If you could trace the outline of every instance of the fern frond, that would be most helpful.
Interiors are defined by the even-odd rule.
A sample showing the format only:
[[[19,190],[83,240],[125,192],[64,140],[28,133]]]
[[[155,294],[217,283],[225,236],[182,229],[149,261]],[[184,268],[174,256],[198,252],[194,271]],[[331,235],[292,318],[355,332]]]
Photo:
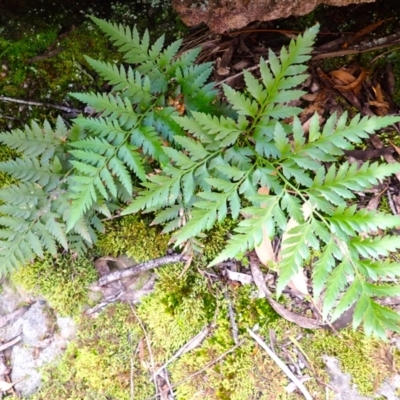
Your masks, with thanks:
[[[65,132],[66,128],[60,116],[57,120],[57,129],[54,131],[46,120],[41,128],[37,123],[33,121],[30,126],[26,125],[24,130],[19,129],[8,132],[0,132],[0,142],[22,154],[26,158],[33,158],[41,155],[44,161],[49,160],[54,154],[57,147],[62,144],[65,139]]]
[[[121,125],[134,126],[137,122],[138,116],[136,112],[133,110],[132,105],[128,98],[122,98],[117,95],[94,93],[70,93],[71,96],[85,103],[89,104],[92,108],[98,112],[101,112],[103,117],[108,117],[109,122],[117,119]],[[80,117],[75,119],[76,126],[84,126],[86,118]]]
[[[17,158],[19,159],[0,162],[0,171],[6,172],[15,178],[23,182],[36,182],[41,186],[45,186],[54,181],[58,182],[62,175],[53,172],[51,166],[47,163],[40,163],[39,159],[33,158]]]
[[[125,27],[119,24],[111,23],[97,18],[93,16],[89,16],[92,20],[110,39],[119,51],[126,53],[126,57],[128,58],[128,51],[130,58],[134,57],[134,61],[130,60],[129,62],[140,63],[147,60],[148,58],[149,38],[148,31],[146,31],[141,41],[136,26],[132,31],[129,27]]]
[[[147,76],[143,77],[141,75],[138,71],[134,71],[130,66],[126,71],[123,65],[118,67],[114,64],[98,61],[86,56],[86,60],[92,67],[97,72],[112,85],[114,85],[113,92],[122,91],[125,95],[129,96],[134,103],[141,103],[148,104],[153,99],[150,80]]]
[[[1,215],[0,220],[0,255],[1,265],[0,272],[3,273],[21,266],[31,261],[36,257],[44,257],[44,250],[55,256],[60,245],[66,250],[68,249],[68,242],[65,238],[65,226],[62,220],[62,216],[53,211],[52,197],[58,195],[52,192],[46,193],[39,185],[32,183],[20,183],[7,188],[0,190],[0,200],[5,203],[0,206],[0,211]]]

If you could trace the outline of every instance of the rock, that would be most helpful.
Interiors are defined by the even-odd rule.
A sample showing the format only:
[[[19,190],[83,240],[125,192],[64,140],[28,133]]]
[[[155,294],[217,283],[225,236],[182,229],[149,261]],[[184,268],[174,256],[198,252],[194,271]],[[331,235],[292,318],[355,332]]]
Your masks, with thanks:
[[[374,0],[314,0],[304,1],[282,0],[195,0],[172,0],[172,5],[187,26],[195,26],[204,22],[209,27],[212,32],[221,33],[231,30],[241,28],[254,21],[268,21],[291,16],[299,16],[307,14],[317,7],[320,3],[333,6],[345,6],[356,3],[361,3],[374,2]]]
[[[15,389],[23,396],[29,396],[36,392],[41,383],[41,375],[40,368],[59,357],[65,350],[69,341],[75,337],[75,323],[72,318],[58,317],[43,299],[31,297],[22,291],[14,290],[7,282],[3,282],[0,297],[0,315],[5,315],[19,309],[28,302],[31,304],[23,314],[0,329],[0,337],[5,343],[20,334],[22,340],[7,350],[10,361],[12,382],[17,382]]]
[[[373,397],[368,397],[360,395],[357,389],[357,386],[351,383],[351,375],[342,372],[340,368],[339,361],[333,357],[325,355],[323,359],[325,363],[327,371],[330,377],[330,385],[334,390],[335,394],[334,395],[333,400],[371,400],[379,396],[383,396],[389,400],[400,400],[396,393],[400,385],[400,375],[395,374],[389,382],[387,379]]]

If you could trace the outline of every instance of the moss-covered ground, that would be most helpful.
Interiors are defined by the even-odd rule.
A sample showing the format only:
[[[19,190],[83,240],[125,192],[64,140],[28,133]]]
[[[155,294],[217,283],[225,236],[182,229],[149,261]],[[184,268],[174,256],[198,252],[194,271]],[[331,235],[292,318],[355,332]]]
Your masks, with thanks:
[[[31,400],[60,399],[86,399],[145,400],[156,394],[151,372],[163,365],[182,347],[207,326],[210,330],[203,342],[197,344],[194,349],[173,361],[168,367],[171,384],[175,387],[176,400],[203,398],[212,400],[273,399],[301,399],[300,393],[288,394],[285,389],[290,383],[280,369],[246,333],[247,328],[255,329],[268,344],[270,337],[275,337],[274,348],[278,356],[290,364],[307,363],[301,373],[312,378],[305,384],[314,399],[324,399],[329,378],[324,369],[323,356],[328,355],[338,358],[343,371],[350,374],[360,393],[371,396],[398,367],[399,354],[386,344],[366,338],[361,331],[344,330],[336,334],[326,330],[306,331],[280,318],[271,308],[265,298],[259,298],[255,286],[229,284],[204,273],[204,260],[195,260],[185,273],[183,264],[170,265],[157,270],[158,278],[154,292],[133,308],[128,304],[111,304],[96,318],[89,318],[81,312],[89,304],[87,288],[96,278],[92,259],[75,259],[68,255],[62,255],[56,260],[40,260],[13,273],[12,280],[31,292],[44,296],[57,312],[74,316],[78,324],[76,341],[70,343],[62,359],[44,369],[44,385]],[[108,222],[108,233],[101,237],[95,252],[115,256],[129,254],[141,261],[147,259],[146,254],[156,257],[165,253],[169,238],[162,236],[156,228],[145,228],[146,220],[131,217]],[[233,308],[239,331],[240,346],[235,347],[228,311],[228,298]],[[211,254],[216,245],[224,236],[228,224],[214,229],[215,241],[205,240],[206,253]],[[214,243],[209,249],[206,243]]]
[[[111,304],[95,320],[78,313],[78,332],[76,340],[71,344],[58,364],[48,366],[44,371],[44,387],[31,399],[141,399],[147,399],[155,394],[154,383],[150,380],[151,372],[167,361],[206,326],[210,328],[207,337],[191,351],[171,363],[168,367],[171,382],[178,400],[202,398],[209,399],[301,399],[300,395],[296,393],[289,395],[285,389],[289,383],[288,379],[270,358],[246,333],[246,328],[256,329],[268,344],[272,331],[276,337],[274,345],[276,354],[290,364],[306,360],[309,366],[301,372],[311,377],[306,386],[315,399],[323,399],[328,381],[322,358],[325,354],[338,358],[343,371],[350,374],[361,394],[370,395],[379,388],[384,379],[392,375],[397,367],[399,355],[386,344],[366,339],[362,332],[342,331],[338,334],[323,330],[312,332],[303,330],[277,316],[265,299],[259,298],[253,286],[228,286],[199,272],[199,264],[194,263],[193,267],[180,276],[184,267],[181,263],[165,267],[158,270],[158,279],[154,293],[144,298],[141,304],[134,308],[127,304]],[[228,312],[227,297],[233,307],[239,330],[240,345],[235,348]],[[48,278],[48,284],[60,288],[65,281],[57,275]],[[83,296],[68,292],[71,297],[67,304],[78,302]],[[55,305],[65,301],[65,293],[58,299],[53,299]],[[74,272],[74,264],[70,263],[70,272]]]

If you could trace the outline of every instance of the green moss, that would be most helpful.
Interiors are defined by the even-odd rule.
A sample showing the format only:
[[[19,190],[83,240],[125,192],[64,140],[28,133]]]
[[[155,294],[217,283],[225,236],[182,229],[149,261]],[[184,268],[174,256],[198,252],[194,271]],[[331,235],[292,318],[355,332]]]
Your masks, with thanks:
[[[177,350],[200,331],[213,317],[216,306],[216,299],[207,285],[207,280],[198,273],[188,271],[181,276],[183,268],[182,263],[162,268],[159,272],[159,279],[154,293],[144,299],[138,310],[141,318],[149,329],[152,336],[152,341],[157,359],[161,361],[172,355]]]
[[[141,368],[140,358],[137,354],[138,345],[143,336],[129,305],[123,304],[110,305],[96,320],[85,317],[80,320],[78,336],[75,342],[69,346],[61,361],[56,367],[52,366],[47,367],[45,371],[44,384],[40,391],[33,399],[37,400],[52,399],[64,400],[71,399],[87,399],[100,400],[111,399],[126,400],[130,399],[130,387],[132,382],[135,388],[135,399],[142,400],[154,394],[154,387],[149,382],[148,372],[145,368]]]
[[[156,368],[160,366],[207,325],[211,327],[209,334],[203,343],[170,364],[169,369],[172,384],[176,384],[176,400],[203,398],[213,400],[272,399],[300,399],[301,395],[296,393],[288,395],[284,389],[289,383],[284,374],[257,344],[246,335],[246,328],[259,325],[258,332],[267,343],[270,329],[276,333],[275,350],[280,358],[287,361],[287,353],[296,360],[298,352],[288,339],[302,334],[301,346],[312,362],[320,381],[328,382],[328,377],[324,370],[322,355],[327,354],[338,358],[343,371],[351,374],[361,394],[371,394],[390,373],[390,368],[378,354],[385,354],[384,344],[368,339],[360,332],[342,331],[338,337],[327,331],[322,330],[309,333],[277,316],[265,299],[257,298],[254,286],[222,287],[220,282],[213,282],[197,271],[195,262],[189,270],[182,274],[184,266],[180,264],[171,265],[158,270],[159,277],[153,294],[143,299],[136,312],[143,324],[150,342]],[[77,341],[71,344],[59,365],[50,367],[46,371],[45,385],[34,400],[55,399],[130,399],[131,382],[135,388],[135,399],[141,400],[154,395],[154,387],[149,379],[151,367],[150,358],[144,334],[129,305],[116,304],[108,307],[97,319],[81,318]],[[228,314],[227,300],[223,294],[225,290],[234,309],[240,339],[245,339],[236,350],[188,380],[181,382],[233,347],[232,329]],[[322,398],[325,388],[314,379],[305,384],[314,398]],[[399,357],[396,352],[394,356],[396,361]],[[283,344],[286,350],[282,353]]]
[[[56,311],[59,315],[76,316],[84,305],[88,303],[87,287],[97,279],[97,273],[91,260],[84,257],[75,258],[68,254],[64,254],[55,259],[50,256],[46,256],[43,260],[39,260],[15,271],[11,275],[12,282],[21,286],[30,293],[43,296]]]
[[[228,355],[221,361],[213,365],[201,374],[195,376],[177,387],[177,399],[194,399],[200,395],[206,399],[237,400],[255,398],[270,399],[272,393],[275,399],[286,398],[284,388],[288,383],[285,377],[271,359],[250,340],[245,340],[234,352]],[[215,329],[202,345],[179,359],[170,368],[173,383],[178,382],[193,374],[233,347],[232,329],[228,314],[226,300],[221,296],[218,306],[218,312],[215,323]],[[262,326],[262,332],[268,332],[268,325],[279,318],[264,299],[255,299],[253,287],[243,286],[229,292],[229,297],[235,311],[236,319],[240,333],[245,333],[245,329],[258,324]],[[263,397],[257,397],[261,392]]]
[[[390,374],[388,366],[384,367],[384,362],[382,358],[379,362],[379,349],[386,344],[366,337],[363,332],[347,330],[341,331],[339,335],[335,335],[328,331],[320,330],[302,340],[301,344],[307,354],[319,368],[323,369],[324,365],[322,358],[323,355],[335,356],[340,362],[340,367],[343,372],[351,375],[353,383],[357,385],[358,391],[363,395],[372,395],[374,392]]]
[[[165,255],[168,247],[169,236],[161,234],[159,229],[154,227],[149,227],[150,221],[140,219],[138,216],[132,215],[113,220],[105,223],[105,234],[100,234],[94,250],[99,254],[117,257],[120,255],[125,254],[132,258],[138,262],[142,262],[147,260],[152,259]]]
[[[16,152],[7,146],[1,145],[0,146],[0,162],[8,161],[8,160],[13,158],[17,156],[17,152]],[[16,182],[15,178],[10,177],[10,175],[4,172],[0,171],[0,188],[2,188],[10,185]]]
[[[226,244],[229,235],[237,225],[237,221],[233,221],[231,218],[226,218],[222,223],[218,223],[214,225],[212,229],[208,232],[207,236],[201,241],[204,247],[203,253],[205,258],[204,261],[210,261],[214,259],[222,251]]]
[[[69,92],[78,92],[88,90],[101,91],[105,83],[103,79],[95,75],[83,55],[87,55],[100,60],[117,62],[121,60],[121,54],[110,44],[109,40],[90,23],[86,22],[79,27],[70,31],[64,37],[59,39],[59,27],[50,25],[38,32],[29,30],[23,34],[20,40],[14,41],[0,40],[0,52],[3,65],[7,66],[7,71],[3,70],[6,76],[0,80],[0,91],[6,96],[33,100],[55,104],[61,104],[67,102],[74,107],[81,108],[82,104],[67,97]],[[59,114],[59,110],[43,107],[30,107],[13,103],[2,103],[0,113],[13,118],[2,121],[3,127],[20,126],[20,121],[31,119],[43,120],[45,118],[51,120]],[[55,56],[50,53],[59,51]]]

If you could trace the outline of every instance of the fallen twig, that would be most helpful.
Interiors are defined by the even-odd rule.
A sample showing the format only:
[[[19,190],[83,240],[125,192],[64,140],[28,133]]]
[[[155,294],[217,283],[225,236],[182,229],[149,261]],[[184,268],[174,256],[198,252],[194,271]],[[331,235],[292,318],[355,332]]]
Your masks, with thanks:
[[[334,57],[341,57],[343,56],[379,50],[398,44],[400,40],[400,32],[395,33],[381,38],[366,42],[359,43],[358,45],[354,45],[351,49],[343,49],[326,53],[318,54],[318,47],[312,54],[316,55],[313,55],[312,60],[316,60]]]
[[[130,400],[134,400],[135,396],[134,373],[134,368],[135,370],[134,363],[134,358],[135,358],[139,350],[140,340],[136,348],[135,355],[130,357]]]
[[[39,102],[35,101],[23,100],[9,97],[1,96],[0,97],[0,101],[7,102],[12,102],[25,105],[39,106],[46,107],[54,108],[69,113],[79,114],[82,113],[82,110],[77,109],[69,107],[61,106],[55,104]]]
[[[304,317],[298,314],[292,312],[288,310],[283,306],[277,302],[273,299],[272,294],[267,287],[265,283],[264,278],[260,269],[256,261],[250,258],[250,266],[253,278],[256,285],[260,291],[264,294],[272,308],[281,316],[285,319],[307,329],[316,329],[321,327],[317,320],[309,318]]]
[[[124,293],[122,290],[115,295],[107,297],[100,303],[93,307],[88,309],[85,311],[85,315],[90,316],[94,316],[104,308],[110,304],[111,304],[117,301]]]
[[[267,353],[270,357],[296,386],[302,393],[307,400],[313,400],[311,395],[302,383],[298,379],[290,370],[282,360],[274,353],[272,351],[260,337],[251,330],[252,329],[247,328],[247,330],[250,335]]]
[[[233,308],[229,297],[225,291],[224,294],[225,299],[226,297],[228,308],[228,312],[231,325],[232,329],[232,334],[234,341],[234,343],[237,345],[239,343],[238,332],[238,327],[235,320],[235,316]]]
[[[167,386],[167,388],[163,388],[162,390],[167,396],[168,400],[174,400],[173,388],[170,382],[167,369],[162,369],[164,370],[160,371],[159,375],[165,382]],[[162,392],[161,397],[163,399],[164,399],[163,394]]]
[[[186,258],[182,253],[173,255],[162,257],[144,262],[122,270],[119,270],[103,276],[99,279],[98,283],[101,287],[115,281],[135,275],[145,271],[160,267],[164,265],[181,262],[186,260]]]
[[[186,343],[163,365],[154,373],[154,376],[158,375],[164,368],[165,370],[167,366],[182,355],[192,350],[200,345],[208,334],[210,330],[210,326],[205,326],[200,332]]]
[[[141,328],[144,334],[149,353],[152,371],[154,371],[155,367],[154,359],[151,347],[149,338],[148,337],[147,332],[141,320],[137,314],[132,304],[130,304],[131,309]],[[152,373],[151,375],[152,375],[155,386],[156,394],[156,398],[158,395],[158,387],[157,382],[156,375]]]
[[[192,374],[183,379],[175,384],[172,385],[173,390],[174,389],[178,386],[187,381],[200,374],[207,369],[221,360],[229,354],[236,350],[244,341],[244,339],[242,339],[239,343],[220,355],[220,356],[206,364],[204,367]],[[146,400],[152,400],[157,398],[157,394],[152,396],[145,399]]]
[[[7,342],[1,345],[0,346],[0,352],[5,350],[21,341],[22,337],[22,333],[19,333],[19,334]]]
[[[1,328],[7,325],[7,324],[16,320],[26,312],[30,307],[30,304],[29,306],[25,306],[18,309],[6,315],[2,316],[0,316],[0,328]]]

